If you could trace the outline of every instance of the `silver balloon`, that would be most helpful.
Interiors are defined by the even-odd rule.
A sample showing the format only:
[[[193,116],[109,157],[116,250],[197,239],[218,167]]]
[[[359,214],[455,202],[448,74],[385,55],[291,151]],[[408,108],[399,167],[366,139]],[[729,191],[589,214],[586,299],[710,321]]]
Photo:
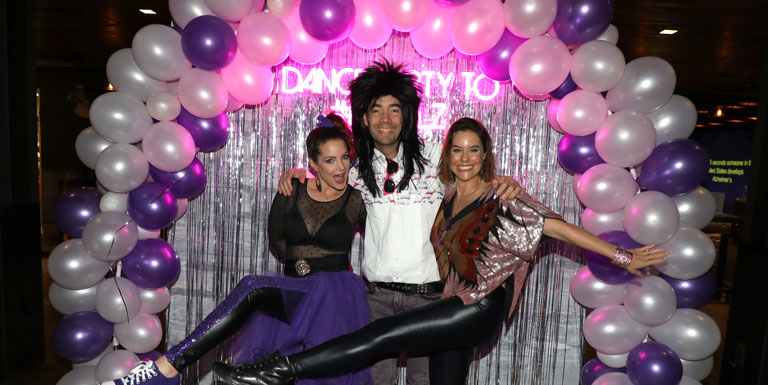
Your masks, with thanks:
[[[155,315],[140,312],[128,322],[115,325],[114,333],[117,340],[124,348],[132,352],[140,354],[149,352],[156,348],[160,343],[162,339],[162,328],[159,318]]]
[[[666,195],[660,192],[652,191],[646,191],[638,194],[628,201],[623,210],[623,226],[632,239],[643,245],[658,245],[670,240],[677,230],[679,225],[679,216],[674,202]]]
[[[61,378],[57,381],[56,385],[93,385],[97,383],[95,374],[96,370],[96,366],[85,366],[74,369],[67,373]]]
[[[622,368],[626,366],[628,355],[629,353],[620,354],[616,355],[612,355],[604,353],[598,351],[596,354],[598,359],[606,365],[615,368]]]
[[[168,287],[163,287],[156,289],[147,289],[138,287],[141,300],[141,306],[140,310],[142,313],[155,314],[161,312],[167,308],[170,302],[170,293]]]
[[[182,126],[174,122],[159,122],[151,126],[143,138],[142,144],[143,152],[147,161],[155,167],[163,171],[170,172],[178,172],[190,165],[194,158],[195,154],[195,144],[192,135]]]
[[[616,45],[609,42],[598,40],[594,40],[583,44],[574,51],[571,63],[571,75],[573,80],[580,88],[594,92],[603,92],[617,85],[621,78],[626,64],[624,56],[620,49],[616,47]]]
[[[65,315],[83,311],[91,311],[95,310],[95,301],[96,285],[84,289],[72,290],[64,288],[54,282],[49,288],[48,295],[50,303],[56,310]]]
[[[597,350],[609,354],[623,354],[628,352],[635,346],[643,341],[647,334],[648,328],[631,318],[622,305],[609,305],[593,310],[585,320],[583,328],[583,333],[588,343]]]
[[[611,231],[623,231],[623,210],[611,213],[600,213],[588,208],[583,211],[581,218],[581,224],[583,228],[594,235],[598,235],[604,232]]]
[[[123,212],[111,211],[106,211],[98,214],[89,220],[84,229],[82,241],[84,247],[90,255],[97,259],[104,261],[116,261],[122,258],[130,252],[135,246],[138,240],[138,231],[136,225],[131,219],[129,215]]]
[[[593,381],[591,385],[634,385],[631,381],[626,373],[617,372],[613,372],[602,375]]]
[[[629,172],[622,168],[608,164],[602,163],[591,167],[584,173],[579,181],[577,188],[577,196],[582,203],[589,208],[595,211],[603,213],[609,213],[618,211],[624,208],[636,193],[638,189],[637,184]]]
[[[625,110],[632,110],[643,113],[649,113],[664,105],[671,97],[675,88],[676,76],[674,69],[669,63],[659,57],[642,57],[630,61],[625,67],[623,75],[619,83],[608,91],[606,98],[609,109],[615,112]]]
[[[681,379],[681,380],[678,385],[702,385],[701,382],[698,381],[692,378],[687,376],[683,376]]]
[[[715,257],[715,248],[711,239],[705,234],[697,229],[687,228],[680,228],[669,241],[659,245],[666,249],[669,253],[665,262],[654,265],[658,270],[671,277],[684,280],[691,279],[701,276],[709,270],[714,263]]]
[[[118,349],[109,353],[101,359],[96,367],[96,374],[95,372],[96,381],[103,382],[127,376],[131,371],[140,361],[137,355],[127,350]]]
[[[597,40],[605,41],[615,45],[618,41],[619,36],[619,32],[617,28],[613,24],[609,24],[605,31],[598,36]]]
[[[186,212],[189,203],[188,199],[184,198],[180,198],[178,199],[177,200],[178,210],[176,215],[175,220],[177,220],[183,216]]]
[[[86,289],[101,281],[109,270],[111,265],[110,263],[94,259],[86,250],[81,239],[70,239],[58,245],[51,253],[48,259],[47,269],[53,281],[63,288],[71,290],[79,290]]]
[[[88,127],[82,131],[77,137],[75,143],[75,148],[77,156],[83,164],[92,169],[95,168],[96,161],[99,154],[114,143],[100,136],[93,127]]]
[[[112,54],[108,60],[106,66],[106,73],[109,81],[117,91],[130,95],[144,102],[146,102],[152,93],[167,91],[167,86],[165,82],[159,81],[152,78],[140,70],[134,59],[132,49],[128,48],[123,48]]]
[[[115,192],[126,193],[134,189],[140,185],[146,180],[149,173],[149,165],[142,151],[135,147],[129,144],[122,144],[118,143],[111,146],[103,151],[96,161],[95,170],[98,181],[107,189]]]
[[[234,21],[239,21],[249,13],[254,4],[254,0],[203,0],[206,7],[219,17],[225,20]],[[262,8],[264,0],[260,0],[256,3],[262,3]]]
[[[656,111],[651,112],[648,116],[653,123],[657,134],[657,144],[676,138],[688,138],[695,128],[697,120],[697,113],[696,108],[692,102],[684,96],[678,95],[672,95],[668,102]]]
[[[621,305],[624,294],[624,284],[607,284],[597,279],[586,266],[583,266],[575,272],[570,281],[570,291],[574,299],[581,304],[589,308],[597,308],[609,305]]]
[[[105,192],[100,201],[100,211],[112,211],[127,212],[127,207],[128,193]]]
[[[170,27],[158,24],[152,24],[141,28],[134,36],[132,43],[133,55],[137,65],[143,72],[155,79],[168,82],[176,80],[192,66],[184,55],[181,45],[181,35]],[[171,86],[169,83],[169,91]]]
[[[98,285],[96,295],[96,310],[101,317],[110,322],[115,323],[124,323],[135,317],[140,311],[141,301],[138,289],[134,283],[127,279],[122,277],[116,277],[105,280]]]
[[[642,163],[653,151],[656,145],[656,136],[652,122],[644,115],[634,111],[619,111],[607,117],[597,130],[595,138],[595,146],[600,157],[608,163],[620,167],[630,167]]]
[[[107,346],[102,353],[101,353],[96,357],[90,360],[82,362],[73,362],[72,366],[73,369],[87,366],[96,366],[102,358],[111,352],[115,350],[115,348],[110,342]]]
[[[177,97],[169,92],[157,92],[150,95],[146,103],[147,110],[151,117],[159,121],[170,121],[175,119],[179,114],[181,110],[181,105]]]
[[[154,238],[158,238],[160,235],[160,230],[150,230],[137,226],[138,232],[138,239],[140,240]]]
[[[147,130],[152,124],[152,119],[142,101],[128,94],[119,92],[110,92],[101,95],[94,100],[90,108],[90,120],[93,127],[101,136],[108,140],[119,143],[132,143],[140,141]]]
[[[678,209],[680,216],[680,227],[686,227],[690,228],[701,229],[708,225],[714,217],[716,209],[716,202],[714,197],[709,190],[703,187],[698,187],[685,195],[671,197]]]
[[[214,15],[212,11],[206,6],[203,0],[169,0],[168,5],[173,20],[181,29],[185,28],[187,23],[196,17],[204,15]]]
[[[692,379],[699,381],[703,380],[712,372],[714,360],[712,356],[702,360],[692,361],[682,359],[680,360],[682,364],[683,368],[683,375]]]
[[[685,308],[677,310],[669,321],[659,326],[650,329],[649,333],[657,342],[665,344],[677,353],[679,358],[693,361],[702,360],[712,355],[720,345],[721,337],[718,325],[706,314],[698,310]]]
[[[666,322],[671,318],[677,307],[675,292],[671,285],[661,278],[654,275],[642,276],[626,283],[624,291],[623,300],[624,306],[630,316],[641,324],[648,326],[657,326]]]

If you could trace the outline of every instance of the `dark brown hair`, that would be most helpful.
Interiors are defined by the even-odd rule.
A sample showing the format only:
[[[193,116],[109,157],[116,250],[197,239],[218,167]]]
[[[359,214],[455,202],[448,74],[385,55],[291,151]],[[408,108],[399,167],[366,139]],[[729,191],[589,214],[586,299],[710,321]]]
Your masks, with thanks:
[[[331,113],[325,116],[333,123],[333,127],[316,127],[307,135],[306,142],[306,147],[308,158],[318,162],[319,150],[320,146],[331,140],[341,140],[345,142],[351,160],[355,159],[355,151],[349,128],[343,118],[334,113]]]
[[[466,131],[474,133],[480,138],[485,156],[480,172],[480,177],[485,181],[490,181],[495,175],[495,159],[493,151],[493,144],[487,129],[478,121],[471,118],[465,117],[457,120],[451,125],[445,138],[438,170],[438,176],[441,182],[447,185],[454,183],[455,178],[449,167],[449,157],[453,139],[456,133],[462,131]]]

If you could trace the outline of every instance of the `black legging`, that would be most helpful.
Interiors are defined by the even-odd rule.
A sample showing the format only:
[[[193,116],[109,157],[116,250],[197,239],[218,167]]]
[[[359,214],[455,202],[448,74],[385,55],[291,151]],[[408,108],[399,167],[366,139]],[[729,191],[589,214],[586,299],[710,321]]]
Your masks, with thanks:
[[[377,356],[384,354],[405,351],[413,353],[430,353],[430,383],[438,385],[464,384],[468,371],[470,354],[473,348],[489,340],[500,326],[504,316],[505,295],[504,288],[499,287],[477,303],[467,306],[457,297],[448,298],[392,316],[379,319],[357,331],[331,340],[308,350],[288,357],[295,374],[299,378],[329,377],[339,375],[364,366]]]

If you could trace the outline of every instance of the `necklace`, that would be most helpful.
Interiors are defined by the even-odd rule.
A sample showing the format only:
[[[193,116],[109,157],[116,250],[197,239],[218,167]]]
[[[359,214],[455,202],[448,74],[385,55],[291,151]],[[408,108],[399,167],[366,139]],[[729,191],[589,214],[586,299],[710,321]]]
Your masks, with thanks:
[[[487,186],[487,182],[481,180],[473,189],[466,193],[462,193],[459,197],[458,187],[457,190],[456,197],[453,204],[451,216],[453,217],[460,212],[469,204],[477,199],[485,190]]]

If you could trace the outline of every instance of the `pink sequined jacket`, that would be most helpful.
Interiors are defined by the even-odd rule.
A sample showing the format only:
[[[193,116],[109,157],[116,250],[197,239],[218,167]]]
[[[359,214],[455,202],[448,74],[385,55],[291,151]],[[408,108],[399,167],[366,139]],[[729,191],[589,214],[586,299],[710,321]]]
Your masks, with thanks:
[[[494,195],[495,189],[490,186],[477,200],[466,207],[454,217],[450,217],[456,189],[448,188],[432,229],[431,237],[441,276],[445,286],[443,297],[458,296],[467,305],[475,303],[514,276],[514,287],[507,287],[508,319],[512,315],[526,278],[532,257],[542,238],[545,218],[563,219],[528,194],[520,194],[514,199],[501,201]]]

